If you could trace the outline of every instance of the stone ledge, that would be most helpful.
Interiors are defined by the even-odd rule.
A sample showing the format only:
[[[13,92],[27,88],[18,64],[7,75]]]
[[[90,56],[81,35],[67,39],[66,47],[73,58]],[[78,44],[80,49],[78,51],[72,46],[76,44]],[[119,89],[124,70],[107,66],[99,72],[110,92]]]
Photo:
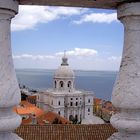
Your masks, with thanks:
[[[112,9],[116,9],[119,4],[126,2],[137,2],[137,0],[19,0],[19,3],[22,5],[41,5],[56,6],[64,6],[77,7],[81,7],[96,8]]]

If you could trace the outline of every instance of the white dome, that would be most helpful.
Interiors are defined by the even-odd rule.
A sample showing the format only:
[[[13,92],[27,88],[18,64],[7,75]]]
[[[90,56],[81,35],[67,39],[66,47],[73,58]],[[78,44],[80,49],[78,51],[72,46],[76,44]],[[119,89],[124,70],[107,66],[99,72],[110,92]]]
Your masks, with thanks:
[[[72,69],[69,69],[71,68],[67,65],[61,65],[56,71],[54,75],[55,78],[74,78],[74,73]]]
[[[73,70],[69,67],[68,60],[68,59],[65,55],[65,53],[63,57],[62,56],[62,61],[61,65],[56,71],[54,75],[54,78],[74,78],[74,74]]]

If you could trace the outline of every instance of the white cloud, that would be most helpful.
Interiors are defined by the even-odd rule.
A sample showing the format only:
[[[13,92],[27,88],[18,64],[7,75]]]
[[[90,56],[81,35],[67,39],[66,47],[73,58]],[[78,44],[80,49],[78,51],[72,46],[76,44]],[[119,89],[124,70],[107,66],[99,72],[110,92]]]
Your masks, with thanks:
[[[50,59],[54,59],[55,57],[52,55],[35,55],[27,54],[24,54],[20,55],[13,55],[13,58],[16,59],[25,59],[38,60]]]
[[[60,7],[38,6],[20,6],[19,9],[19,13],[12,21],[12,31],[17,31],[22,30],[33,29],[35,28],[37,24],[42,23],[47,23],[54,20],[68,16],[77,15],[79,15],[87,11],[87,9],[81,8]]]
[[[72,66],[72,69],[91,70],[118,70],[120,65],[121,57],[117,56],[112,56],[108,58],[99,58],[98,56],[96,57],[86,56],[86,57],[83,55],[84,56],[80,58],[80,61],[78,57],[80,56],[71,56],[67,58],[69,58],[69,62],[71,68]],[[58,54],[50,55],[38,55],[22,54],[24,55],[13,56],[14,60],[15,67],[18,68],[39,68],[52,69],[56,69],[59,65],[60,67],[61,61],[61,56],[62,54],[56,55]]]
[[[69,59],[69,63],[73,70],[74,69],[93,70],[118,70],[120,65],[121,57],[119,56],[112,56],[104,58],[97,54],[99,52],[93,49],[85,48],[75,48],[72,50],[70,50],[66,53]],[[39,68],[52,69],[56,69],[61,63],[61,57],[63,56],[64,52],[57,52],[57,53],[50,55],[35,55],[29,54],[15,55],[13,56],[14,62],[16,68]]]
[[[59,52],[55,53],[51,55],[39,55],[25,54],[17,55],[13,55],[14,63],[16,68],[56,68],[59,64],[60,66],[61,60],[61,58],[64,54],[64,52]],[[97,51],[93,49],[83,48],[74,48],[73,50],[67,51],[66,55],[67,55],[69,59],[69,63],[71,63],[72,66],[72,64],[71,62],[76,61],[78,65],[79,57],[80,59],[81,64],[82,62],[81,60],[85,59],[86,56],[86,60],[90,59],[90,60],[95,57],[98,53]]]
[[[95,56],[99,53],[97,51],[93,49],[83,48],[74,48],[74,49],[66,52],[67,55],[72,56]],[[56,55],[62,55],[65,53],[63,52],[60,52],[56,53]]]
[[[13,58],[16,59],[27,59],[38,60],[53,59],[57,59],[57,57],[60,57],[64,55],[64,52],[58,52],[52,55],[35,55],[27,54],[17,55],[13,55]],[[69,56],[82,56],[80,57],[88,56],[86,57],[91,56],[96,56],[98,52],[97,51],[93,49],[83,48],[74,48],[73,50],[67,51],[66,55],[67,54]]]
[[[77,24],[81,24],[86,22],[99,23],[110,23],[115,21],[119,21],[117,19],[117,13],[110,13],[112,14],[104,13],[90,13],[92,14],[87,14],[82,16],[80,20],[73,21],[73,23]]]
[[[19,13],[12,21],[12,26],[11,24],[12,30],[13,31],[17,31],[24,30],[33,29],[40,23],[47,23],[58,19],[75,15],[77,15],[81,16],[81,19],[76,21],[73,21],[73,23],[77,24],[81,24],[85,22],[102,23],[110,23],[114,21],[117,21],[117,14],[115,13],[107,14],[109,13],[94,13],[86,14],[89,10],[90,9],[84,8],[64,7],[59,7],[41,6],[20,6],[19,9]],[[84,13],[85,15],[83,15]]]

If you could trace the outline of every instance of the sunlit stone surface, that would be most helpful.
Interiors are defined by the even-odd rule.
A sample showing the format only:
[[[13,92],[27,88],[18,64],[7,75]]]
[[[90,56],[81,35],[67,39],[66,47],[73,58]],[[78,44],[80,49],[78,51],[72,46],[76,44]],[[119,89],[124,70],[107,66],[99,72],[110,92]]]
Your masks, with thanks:
[[[120,131],[119,132],[113,135],[110,139],[111,140],[125,140],[139,140],[140,138],[140,2],[138,3],[127,3],[122,5],[118,7],[118,17],[123,24],[125,29],[124,32],[124,47],[121,65],[119,74],[114,88],[112,97],[112,101],[115,107],[117,107],[119,110],[117,114],[112,116],[111,120],[111,124],[116,128]]]
[[[11,19],[12,18],[14,17],[18,10],[18,4],[16,1],[10,0],[0,0],[0,140],[20,140],[20,139],[17,135],[12,133],[20,124],[21,123],[21,119],[17,114],[13,113],[12,108],[20,103],[20,92],[15,74],[14,68],[13,65],[11,49],[10,29]]]

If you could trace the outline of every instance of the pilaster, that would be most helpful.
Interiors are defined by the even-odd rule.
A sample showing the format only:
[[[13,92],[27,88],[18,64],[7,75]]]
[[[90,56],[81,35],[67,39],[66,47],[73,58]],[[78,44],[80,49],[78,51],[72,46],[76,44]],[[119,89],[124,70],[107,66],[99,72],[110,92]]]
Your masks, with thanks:
[[[12,57],[11,48],[11,29],[10,31],[11,20],[15,15],[18,11],[18,2],[15,0],[0,0],[0,140],[22,140],[16,134],[12,133],[20,124],[21,123],[21,119],[20,116],[19,116],[13,112],[13,107],[19,104],[20,100],[20,92],[17,81],[16,76],[14,69]]]
[[[140,138],[140,2],[135,2],[137,3],[125,3],[119,6],[118,9],[118,19],[123,23],[124,27],[124,46],[121,64],[120,66],[120,70],[114,87],[112,97],[112,101],[114,105],[118,110],[116,114],[111,117],[111,123],[114,127],[118,129],[118,133],[113,134],[109,139],[110,140],[139,140]]]

